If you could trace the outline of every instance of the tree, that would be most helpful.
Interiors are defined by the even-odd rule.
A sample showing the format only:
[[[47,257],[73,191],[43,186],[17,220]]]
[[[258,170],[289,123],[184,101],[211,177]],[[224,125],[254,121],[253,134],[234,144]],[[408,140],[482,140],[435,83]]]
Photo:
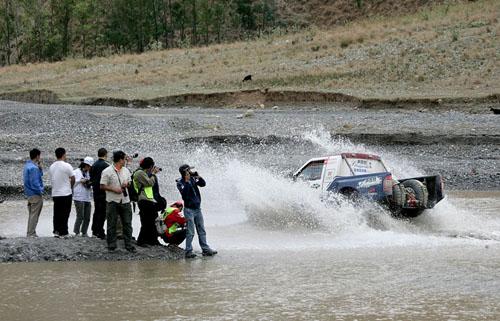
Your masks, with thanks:
[[[247,31],[251,31],[255,30],[255,17],[253,8],[251,0],[236,0],[236,4],[237,8],[236,11],[239,17],[241,27]]]
[[[0,65],[33,61],[55,61],[70,56],[90,57],[117,52],[142,52],[151,48],[168,47],[204,44],[226,41],[255,35],[270,29],[275,23],[275,0],[0,0]]]

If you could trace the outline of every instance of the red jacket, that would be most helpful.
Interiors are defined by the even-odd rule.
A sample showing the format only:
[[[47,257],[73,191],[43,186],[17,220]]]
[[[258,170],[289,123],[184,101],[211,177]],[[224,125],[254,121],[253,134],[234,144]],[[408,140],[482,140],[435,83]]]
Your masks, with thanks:
[[[186,222],[186,220],[182,215],[181,217],[180,212],[178,208],[172,207],[170,207],[166,209],[167,216],[165,217],[164,221],[167,227],[167,229],[165,233],[167,237],[171,237],[172,235],[173,234],[169,233],[170,228],[176,224],[175,228],[183,226]]]

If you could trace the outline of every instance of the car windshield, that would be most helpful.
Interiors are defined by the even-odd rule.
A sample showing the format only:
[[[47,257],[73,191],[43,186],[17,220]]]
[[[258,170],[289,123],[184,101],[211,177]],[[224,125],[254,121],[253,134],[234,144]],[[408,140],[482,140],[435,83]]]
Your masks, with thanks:
[[[317,180],[321,179],[322,171],[323,171],[324,161],[322,160],[320,161],[315,161],[310,163],[304,168],[303,169],[297,177],[298,178],[307,181]]]

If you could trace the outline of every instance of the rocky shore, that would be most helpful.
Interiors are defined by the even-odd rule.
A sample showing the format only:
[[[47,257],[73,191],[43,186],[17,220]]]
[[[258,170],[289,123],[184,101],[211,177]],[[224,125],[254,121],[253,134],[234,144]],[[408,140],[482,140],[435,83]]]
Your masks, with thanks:
[[[60,239],[49,237],[28,238],[24,237],[18,238],[0,238],[0,262],[27,262],[50,261],[121,261],[144,260],[167,260],[180,259],[184,257],[184,252],[182,249],[163,246],[157,246],[145,248],[141,247],[136,247],[137,252],[133,253],[126,251],[122,243],[118,241],[118,248],[112,252],[107,251],[106,241],[97,238],[83,237],[75,237],[67,239]]]
[[[380,108],[376,110],[355,108],[349,103],[311,104],[298,106],[278,105],[272,108],[259,108],[248,111],[237,109],[197,107],[173,108],[152,107],[148,108],[124,108],[103,106],[32,104],[7,101],[0,101],[0,199],[22,196],[22,167],[28,151],[35,146],[42,150],[43,167],[48,168],[52,161],[52,151],[63,145],[68,151],[69,160],[75,168],[78,164],[78,159],[89,155],[94,156],[97,149],[103,146],[112,149],[120,148],[129,152],[148,153],[161,158],[162,166],[169,169],[167,173],[178,166],[178,162],[186,161],[179,151],[202,147],[219,153],[238,152],[243,160],[253,162],[262,155],[274,152],[269,156],[278,159],[280,172],[285,173],[292,171],[308,157],[326,151],[316,142],[306,137],[309,133],[318,131],[332,139],[328,144],[348,142],[357,146],[346,145],[344,149],[363,148],[379,153],[389,152],[396,160],[405,159],[424,172],[443,174],[448,189],[500,189],[500,134],[499,116],[490,112],[486,107],[479,113],[456,110],[451,106],[442,110],[427,108],[416,109],[394,108]],[[48,174],[44,178],[48,187]]]

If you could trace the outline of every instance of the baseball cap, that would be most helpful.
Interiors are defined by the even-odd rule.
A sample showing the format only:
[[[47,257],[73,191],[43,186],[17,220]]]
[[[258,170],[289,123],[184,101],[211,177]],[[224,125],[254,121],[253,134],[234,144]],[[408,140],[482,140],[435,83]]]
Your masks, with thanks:
[[[86,156],[83,160],[83,163],[89,165],[89,166],[93,166],[94,160],[92,157],[87,156],[87,158]]]

